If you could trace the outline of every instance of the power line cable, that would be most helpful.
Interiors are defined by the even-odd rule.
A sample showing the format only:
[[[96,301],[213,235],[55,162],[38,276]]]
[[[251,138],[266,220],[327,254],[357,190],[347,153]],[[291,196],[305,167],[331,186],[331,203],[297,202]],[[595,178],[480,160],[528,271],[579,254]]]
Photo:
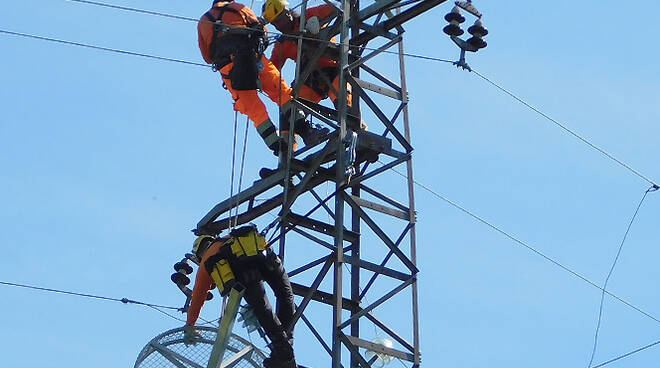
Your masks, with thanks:
[[[633,224],[641,206],[648,194],[653,191],[657,191],[659,188],[652,186],[645,192],[634,213],[626,230],[612,265],[606,278],[603,287],[601,295],[598,318],[596,329],[595,331],[594,342],[591,354],[590,360],[587,367],[589,368],[593,362],[597,346],[600,326],[602,318],[604,301],[605,293],[609,280],[613,272],[619,258],[628,234]]]
[[[142,302],[125,298],[120,299],[116,298],[95,295],[48,288],[34,286],[23,284],[1,281],[0,284],[4,285],[31,289],[41,291],[59,293],[69,295],[85,297],[103,300],[120,302],[127,304],[142,305],[153,309],[174,319],[185,323],[186,321],[170,314],[161,309],[165,309],[181,311],[182,309],[178,307],[165,306],[161,305]],[[209,321],[199,317],[205,324],[213,324],[216,320]]]
[[[485,225],[538,255],[588,284],[598,289],[622,303],[651,319],[659,323],[660,323],[660,319],[657,318],[616,295],[606,290],[584,276],[543,253],[519,239],[482,218],[463,207],[443,196],[416,180],[413,180],[414,183],[438,198],[456,208]],[[406,176],[394,169],[391,170],[405,178]]]
[[[194,18],[182,16],[175,15],[153,11],[127,7],[93,1],[81,0],[64,0],[66,1],[78,3],[98,6],[110,8],[120,10],[134,12],[143,14],[152,15],[173,19],[191,21],[197,22],[199,20]]]
[[[63,44],[71,45],[104,51],[134,56],[138,56],[157,60],[173,62],[190,65],[199,66],[210,68],[211,66],[206,64],[171,58],[158,56],[142,53],[110,48],[70,41],[46,37],[30,34],[0,29],[0,33],[47,41]]]
[[[169,317],[178,321],[186,323],[186,320],[182,319],[164,311],[157,307],[151,306],[149,305],[147,306]]]
[[[98,6],[120,10],[163,17],[173,19],[196,22],[200,22],[200,19],[147,10],[114,5],[112,4],[83,0],[65,0],[65,1]],[[291,37],[318,42],[336,45],[336,42],[320,40],[317,38],[303,36],[299,34],[290,34],[278,32],[268,32],[274,35]],[[409,57],[432,61],[448,63],[454,63],[454,61],[435,57],[408,53],[404,53],[403,55]],[[374,51],[379,50],[376,48],[372,48],[364,46],[358,46],[354,45],[348,47],[356,49]],[[387,54],[399,55],[399,52],[383,50],[380,52]],[[214,23],[206,20],[201,20],[203,22]]]
[[[613,161],[647,182],[657,188],[658,186],[655,182],[611,154],[592,143],[564,125],[555,119],[544,113],[537,108],[528,103],[516,95],[488,78],[477,71],[473,69],[471,71],[487,82],[527,107],[553,123],[576,138],[607,157]]]
[[[655,342],[622,355],[605,362],[600,364],[593,367],[591,368],[599,368],[619,360],[627,357],[634,354],[642,351],[649,348],[657,345],[660,344],[660,340]]]
[[[83,297],[98,299],[103,300],[120,302],[126,304],[133,304],[172,310],[179,310],[180,308],[176,307],[160,305],[133,300],[126,298],[115,298],[96,295],[62,290],[49,288],[40,287],[29,285],[4,281],[0,281],[0,284],[4,285],[32,289],[42,291],[52,292]]]

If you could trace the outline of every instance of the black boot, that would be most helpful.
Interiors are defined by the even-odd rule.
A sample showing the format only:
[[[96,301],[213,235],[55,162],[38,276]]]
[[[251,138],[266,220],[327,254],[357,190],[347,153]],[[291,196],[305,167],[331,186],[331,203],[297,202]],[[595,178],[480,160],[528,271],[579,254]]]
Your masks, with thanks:
[[[273,341],[271,349],[271,354],[269,358],[264,359],[263,363],[265,368],[297,368],[297,364],[296,364],[292,346],[289,343],[283,331],[276,341]]]
[[[285,360],[287,361],[276,359],[277,358],[272,358],[268,357],[270,358],[265,358],[263,362],[263,366],[266,368],[296,368],[298,367],[296,361],[295,363],[295,358],[291,358],[290,360]]]
[[[295,122],[294,127],[294,132],[299,135],[302,139],[306,146],[313,145],[317,143],[322,140],[330,133],[330,129],[320,126],[322,125],[314,124],[305,119],[300,119]]]

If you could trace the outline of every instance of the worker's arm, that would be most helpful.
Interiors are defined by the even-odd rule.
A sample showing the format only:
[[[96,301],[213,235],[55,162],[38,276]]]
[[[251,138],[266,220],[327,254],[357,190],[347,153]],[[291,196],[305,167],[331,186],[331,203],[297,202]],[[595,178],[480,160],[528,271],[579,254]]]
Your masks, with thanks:
[[[193,326],[195,325],[207,296],[208,293],[211,289],[213,282],[210,276],[201,262],[196,275],[195,283],[193,288],[191,300],[187,313],[187,318],[186,325]]]
[[[336,10],[333,6],[326,4],[310,8],[307,9],[306,14],[306,19],[308,19],[315,16],[321,19],[328,17],[331,15],[335,14]]]
[[[213,64],[213,58],[211,54],[210,47],[212,42],[213,34],[213,25],[209,19],[204,14],[198,23],[198,42],[200,51],[205,61],[209,64]]]

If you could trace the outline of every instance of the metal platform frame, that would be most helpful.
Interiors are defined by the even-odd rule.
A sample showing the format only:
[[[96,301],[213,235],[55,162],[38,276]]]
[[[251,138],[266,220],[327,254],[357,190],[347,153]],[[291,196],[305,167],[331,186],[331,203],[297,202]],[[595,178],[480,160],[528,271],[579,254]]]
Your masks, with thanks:
[[[218,204],[197,224],[197,233],[216,234],[230,227],[231,209],[242,206],[234,221],[238,225],[248,223],[275,209],[279,209],[279,233],[275,239],[279,241],[280,255],[284,260],[287,236],[291,231],[326,249],[324,255],[290,271],[295,294],[302,298],[293,322],[303,321],[330,356],[333,368],[342,367],[342,351],[350,353],[350,367],[371,367],[376,358],[367,361],[360,348],[383,353],[410,363],[415,368],[421,365],[419,327],[414,192],[412,157],[403,46],[404,23],[446,1],[442,0],[379,0],[363,7],[358,0],[343,0],[336,17],[323,20],[319,39],[328,40],[339,34],[340,44],[320,43],[306,52],[312,57],[306,68],[296,67],[296,81],[303,81],[314,71],[318,58],[329,55],[339,61],[341,70],[337,101],[346,101],[347,83],[352,87],[353,107],[342,104],[335,110],[299,99],[295,100],[296,106],[335,129],[324,142],[295,152],[287,165],[249,188]],[[400,306],[403,314],[410,313],[412,324],[403,336],[374,315],[373,310],[394,296],[410,290],[410,304]],[[405,164],[407,187],[407,204],[396,200],[366,183],[385,172]],[[316,326],[306,318],[305,311],[313,302],[332,306],[331,339],[324,339]],[[399,64],[399,84],[366,65],[369,59],[395,48]],[[361,338],[360,322],[366,320],[373,324],[397,344],[396,350]],[[356,132],[358,136],[357,159],[354,164],[358,172],[349,179],[346,175],[346,139],[347,133]],[[364,299],[378,277],[390,279],[389,283],[396,286],[380,294],[373,292],[368,295],[376,300],[367,306]],[[403,230],[382,227],[366,210],[373,211],[399,221]],[[313,196],[315,205],[304,214],[293,211],[294,203],[304,194]],[[377,121],[369,121],[369,132],[359,130],[361,107],[366,107]],[[313,281],[305,284],[295,282],[296,276],[321,265]],[[326,182],[335,183],[335,192],[322,198],[314,188]],[[397,106],[392,115],[385,114],[376,99],[389,98],[388,106]],[[322,291],[319,287],[333,268],[332,291]],[[374,260],[369,260],[361,255],[366,248],[383,252]],[[362,229],[370,231],[379,242],[362,243]],[[258,204],[256,197],[272,191],[279,187],[279,193]],[[303,30],[307,4],[305,0],[300,10]],[[314,217],[319,211],[331,220],[326,222]],[[360,278],[366,271],[372,275],[366,283]],[[298,183],[290,188],[290,177],[298,177]],[[369,82],[360,78],[361,71],[374,82]],[[350,269],[350,275],[344,276],[344,264]],[[293,85],[296,96],[302,84]],[[323,236],[334,238],[334,243],[323,240]],[[299,38],[299,55],[304,45]],[[334,211],[327,203],[334,199]],[[409,248],[402,245],[405,239],[409,241]]]

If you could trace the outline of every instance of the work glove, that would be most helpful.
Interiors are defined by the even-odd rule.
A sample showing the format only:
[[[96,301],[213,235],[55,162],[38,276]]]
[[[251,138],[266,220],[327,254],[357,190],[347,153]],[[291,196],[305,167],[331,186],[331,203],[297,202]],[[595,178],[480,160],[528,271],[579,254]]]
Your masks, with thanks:
[[[191,326],[187,325],[184,328],[184,336],[183,341],[186,346],[192,345],[196,345],[197,341],[201,339],[203,337],[196,330],[195,326]]]
[[[318,17],[314,16],[307,19],[305,26],[305,29],[310,33],[314,35],[317,35],[320,31],[320,22]]]

